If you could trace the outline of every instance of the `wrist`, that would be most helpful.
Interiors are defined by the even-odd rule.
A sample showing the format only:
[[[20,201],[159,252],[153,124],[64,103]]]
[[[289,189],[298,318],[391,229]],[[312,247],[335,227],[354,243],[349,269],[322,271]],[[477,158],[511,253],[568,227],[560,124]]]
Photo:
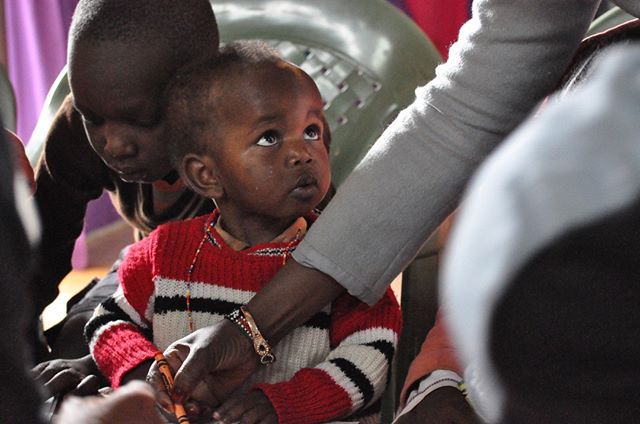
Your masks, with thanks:
[[[150,368],[153,363],[153,359],[148,359],[133,368],[125,374],[122,377],[121,381],[120,386],[127,384],[129,382],[136,380],[145,381]]]
[[[345,292],[344,288],[331,277],[315,269],[301,265],[292,257],[267,285],[262,289],[249,301],[247,305],[265,338],[274,344],[294,329],[306,321],[339,296]]]
[[[268,365],[275,361],[275,356],[272,351],[270,344],[262,334],[250,311],[244,306],[242,306],[224,317],[234,324],[246,337],[250,341],[254,351],[258,356],[261,364]]]

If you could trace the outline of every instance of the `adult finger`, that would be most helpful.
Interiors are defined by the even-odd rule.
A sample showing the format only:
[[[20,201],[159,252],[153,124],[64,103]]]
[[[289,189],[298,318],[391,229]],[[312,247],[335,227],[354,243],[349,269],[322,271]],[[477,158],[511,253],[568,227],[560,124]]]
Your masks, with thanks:
[[[207,350],[211,344],[209,335],[203,335],[210,329],[206,328],[199,330],[171,345],[165,352],[165,356],[172,367],[177,370],[174,377],[174,395],[180,399],[186,399],[203,380],[207,373],[214,369],[216,364]]]
[[[219,399],[223,399],[230,393],[241,385],[257,366],[257,357],[249,340],[236,325],[227,320],[225,320],[193,333],[195,342],[190,346],[188,355],[184,360],[175,378],[176,394],[190,394],[198,383],[204,380],[213,394]]]
[[[146,381],[152,388],[155,392],[155,400],[167,413],[174,414],[175,412],[172,399],[168,391],[164,382],[163,377],[159,370],[157,363],[154,362],[151,366],[147,375]]]

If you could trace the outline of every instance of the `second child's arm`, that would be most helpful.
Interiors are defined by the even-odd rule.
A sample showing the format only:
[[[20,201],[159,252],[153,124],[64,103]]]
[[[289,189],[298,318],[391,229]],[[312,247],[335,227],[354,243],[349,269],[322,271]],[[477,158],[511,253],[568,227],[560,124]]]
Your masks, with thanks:
[[[92,318],[85,327],[85,335],[89,344],[91,353],[99,369],[110,381],[114,388],[132,379],[144,379],[158,349],[152,342],[151,325],[152,316],[145,316],[154,289],[149,251],[155,239],[153,232],[150,236],[131,246],[118,271],[118,276],[121,284],[117,291],[97,308]]]

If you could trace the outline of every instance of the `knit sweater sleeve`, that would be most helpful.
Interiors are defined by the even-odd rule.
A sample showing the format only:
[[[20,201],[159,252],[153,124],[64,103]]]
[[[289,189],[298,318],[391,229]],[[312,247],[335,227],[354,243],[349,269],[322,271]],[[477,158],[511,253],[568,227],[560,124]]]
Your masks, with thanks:
[[[116,292],[96,309],[92,318],[85,327],[85,335],[89,343],[91,353],[100,370],[110,381],[113,387],[117,387],[121,384],[123,376],[145,361],[152,358],[158,349],[152,342],[151,326],[152,322],[152,314],[148,312],[153,302],[154,287],[153,276],[153,254],[158,238],[159,231],[154,231],[151,235],[130,247],[118,271],[120,286]]]
[[[260,384],[256,386],[266,394],[276,410],[280,424],[293,423],[312,423],[329,421],[360,413],[379,400],[386,386],[391,362],[396,349],[402,319],[400,309],[390,288],[381,300],[371,307],[348,295],[343,295],[333,303],[331,315],[331,351],[324,361],[311,368],[305,368],[298,371],[290,380],[272,384]]]
[[[416,91],[416,100],[394,120],[345,182],[293,254],[299,263],[326,273],[348,289],[350,293],[371,304],[376,302],[396,275],[408,265],[428,237],[457,204],[468,179],[479,164],[558,82],[589,25],[600,0],[478,0],[473,2],[473,16],[461,29],[459,40],[451,47],[448,62],[438,67],[435,79]],[[375,252],[376,260],[371,261],[371,252]]]

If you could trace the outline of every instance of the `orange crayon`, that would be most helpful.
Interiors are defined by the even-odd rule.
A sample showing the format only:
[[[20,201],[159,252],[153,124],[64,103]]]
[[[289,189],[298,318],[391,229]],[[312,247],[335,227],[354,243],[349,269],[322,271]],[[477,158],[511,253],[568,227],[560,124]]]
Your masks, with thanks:
[[[173,399],[173,392],[174,382],[168,362],[162,353],[158,352],[154,357],[160,372],[166,389],[169,395],[172,400],[176,417],[179,424],[190,424],[184,407],[181,403]]]

